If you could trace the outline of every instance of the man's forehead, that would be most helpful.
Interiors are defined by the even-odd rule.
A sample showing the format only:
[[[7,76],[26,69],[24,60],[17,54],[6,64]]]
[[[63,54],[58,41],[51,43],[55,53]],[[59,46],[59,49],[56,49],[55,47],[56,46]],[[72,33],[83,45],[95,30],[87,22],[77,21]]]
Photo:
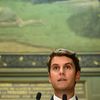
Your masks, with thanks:
[[[65,60],[63,59],[71,61],[73,60],[69,57],[65,56],[55,56],[51,59],[54,60],[58,59],[61,60]]]
[[[54,59],[51,60],[51,64],[56,63],[73,63],[73,60],[71,58],[64,56],[60,57],[56,56],[52,58]]]

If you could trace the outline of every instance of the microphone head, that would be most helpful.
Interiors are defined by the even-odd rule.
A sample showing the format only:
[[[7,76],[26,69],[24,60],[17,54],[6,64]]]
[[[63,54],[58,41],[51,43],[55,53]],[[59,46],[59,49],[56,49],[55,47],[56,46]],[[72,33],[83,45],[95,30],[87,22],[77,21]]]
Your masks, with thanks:
[[[65,94],[63,94],[62,100],[67,100],[67,95]]]
[[[39,91],[36,96],[36,100],[40,100],[41,96],[41,93]]]

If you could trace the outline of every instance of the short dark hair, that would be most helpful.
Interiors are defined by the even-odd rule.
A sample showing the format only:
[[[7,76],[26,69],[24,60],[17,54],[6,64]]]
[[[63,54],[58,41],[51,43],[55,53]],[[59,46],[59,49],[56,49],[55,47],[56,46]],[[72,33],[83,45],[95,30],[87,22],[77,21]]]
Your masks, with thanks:
[[[75,66],[76,72],[81,70],[78,57],[77,56],[75,52],[65,49],[61,48],[62,49],[57,49],[50,54],[47,64],[48,68],[48,72],[50,73],[50,70],[51,62],[53,58],[53,57],[58,56],[65,56],[71,58],[73,61]]]

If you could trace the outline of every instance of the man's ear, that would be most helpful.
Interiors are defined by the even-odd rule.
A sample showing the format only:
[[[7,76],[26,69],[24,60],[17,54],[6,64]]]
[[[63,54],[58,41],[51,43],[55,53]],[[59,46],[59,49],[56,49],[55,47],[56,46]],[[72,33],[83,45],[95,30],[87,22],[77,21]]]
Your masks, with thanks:
[[[76,82],[80,80],[80,71],[77,71],[76,76]]]
[[[49,72],[48,75],[49,81],[51,84],[51,77]]]

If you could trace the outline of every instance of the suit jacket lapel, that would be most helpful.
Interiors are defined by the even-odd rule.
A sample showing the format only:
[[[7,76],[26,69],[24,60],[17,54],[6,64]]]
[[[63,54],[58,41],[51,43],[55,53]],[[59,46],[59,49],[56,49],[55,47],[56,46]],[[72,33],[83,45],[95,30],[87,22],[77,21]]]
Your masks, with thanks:
[[[53,95],[50,100],[54,100],[53,97]],[[78,97],[76,96],[75,95],[76,99],[77,100],[78,100]]]
[[[54,100],[53,97],[53,95],[50,100]]]
[[[76,100],[78,100],[78,97],[76,95]]]

